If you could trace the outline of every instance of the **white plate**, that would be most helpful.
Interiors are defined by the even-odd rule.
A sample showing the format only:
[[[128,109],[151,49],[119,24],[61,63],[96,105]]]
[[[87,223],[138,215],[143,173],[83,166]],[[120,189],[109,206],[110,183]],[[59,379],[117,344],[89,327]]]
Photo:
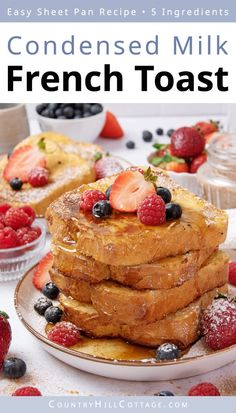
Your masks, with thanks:
[[[44,317],[40,317],[33,309],[33,303],[42,295],[32,286],[32,270],[30,270],[17,285],[15,293],[15,307],[18,315],[23,324],[40,343],[46,351],[66,364],[93,374],[122,380],[143,381],[158,381],[185,378],[205,373],[226,365],[236,359],[236,345],[230,347],[226,349],[206,354],[204,347],[200,341],[193,346],[187,354],[177,361],[157,363],[154,359],[144,360],[117,360],[100,357],[80,351],[65,348],[48,340],[45,331],[46,324]],[[102,340],[96,340],[96,346],[100,346],[100,353],[104,353],[104,349],[107,343],[115,345],[122,340]]]

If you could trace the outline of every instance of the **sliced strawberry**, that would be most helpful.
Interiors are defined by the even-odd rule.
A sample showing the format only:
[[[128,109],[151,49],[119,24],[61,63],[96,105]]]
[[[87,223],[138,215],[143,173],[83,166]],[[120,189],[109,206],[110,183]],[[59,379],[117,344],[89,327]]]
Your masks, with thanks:
[[[190,173],[196,173],[200,166],[206,162],[207,160],[207,154],[205,153],[202,154],[192,160],[190,167]]]
[[[137,211],[138,207],[143,200],[149,195],[155,194],[156,192],[155,188],[152,182],[146,180],[144,175],[137,171],[125,171],[120,174],[113,183],[110,195],[110,203],[112,207],[116,210],[126,212],[133,212]]]
[[[199,122],[194,125],[194,128],[198,130],[203,136],[205,136],[214,132],[220,131],[219,130],[219,122],[210,120],[211,121],[205,121]]]
[[[122,137],[123,137],[124,133],[123,130],[116,117],[113,113],[109,112],[107,112],[106,115],[106,121],[102,131],[100,134],[101,137],[106,138],[118,139]]]
[[[33,281],[32,279],[33,284],[37,289],[42,290],[42,289],[45,285],[47,283],[51,281],[50,278],[49,270],[51,269],[53,262],[53,256],[51,252],[49,252],[46,256],[42,258],[42,259],[37,266],[34,272],[33,277]]]
[[[173,162],[166,163],[164,170],[165,168],[165,170],[174,172],[178,173],[189,172],[189,167],[187,163],[185,162],[171,161]]]
[[[28,176],[30,171],[34,168],[38,166],[45,167],[46,165],[46,161],[44,156],[42,152],[36,147],[30,145],[26,145],[19,148],[14,151],[10,157],[6,166],[3,172],[3,177],[8,183],[14,178],[19,178],[23,182],[28,182]]]

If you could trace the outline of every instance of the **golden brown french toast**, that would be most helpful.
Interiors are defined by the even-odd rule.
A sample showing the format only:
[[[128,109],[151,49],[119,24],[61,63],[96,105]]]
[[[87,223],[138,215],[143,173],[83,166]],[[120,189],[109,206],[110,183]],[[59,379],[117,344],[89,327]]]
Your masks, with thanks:
[[[156,322],[148,324],[142,324],[131,326],[115,322],[112,317],[105,314],[100,315],[92,305],[83,303],[67,297],[62,294],[60,296],[61,305],[63,306],[65,317],[80,328],[85,333],[94,337],[121,337],[131,342],[150,347],[156,347],[166,342],[171,342],[177,344],[181,349],[185,349],[199,338],[200,334],[200,321],[201,311],[206,308],[219,293],[227,294],[227,284],[217,288],[213,289],[204,294],[197,300],[193,302],[183,309]]]
[[[193,276],[207,259],[214,252],[214,248],[196,251],[190,251],[185,254],[174,257],[168,257],[152,263],[143,264],[135,266],[115,266],[109,265],[96,261],[91,257],[87,257],[78,253],[73,245],[63,243],[53,239],[52,248],[54,259],[54,268],[58,270],[68,277],[87,281],[91,283],[96,283],[105,280],[111,279],[125,285],[138,289],[168,289],[180,285]]]
[[[33,207],[38,216],[43,216],[49,204],[65,192],[73,189],[83,184],[91,182],[95,180],[94,164],[93,157],[96,152],[102,152],[98,146],[86,143],[75,143],[66,136],[51,132],[45,132],[26,139],[16,146],[10,158],[4,157],[0,162],[0,202],[8,202],[15,206],[19,206],[22,204],[27,204]],[[34,151],[38,151],[49,174],[49,181],[45,186],[39,187],[34,187],[25,181],[20,190],[15,190],[11,188],[10,181],[6,177],[19,174],[22,164],[34,162]],[[29,148],[33,148],[32,154]],[[15,159],[16,165],[14,165],[14,155]],[[29,156],[28,161],[25,156]],[[14,171],[9,170],[11,167]],[[14,153],[18,154],[16,157]]]
[[[113,183],[116,177],[106,178],[88,185],[83,185],[77,189],[63,195],[49,206],[46,216],[48,221],[50,231],[55,239],[61,239],[66,242],[74,242],[79,252],[100,262],[110,265],[118,266],[122,265],[126,266],[143,264],[149,262],[154,262],[166,257],[184,254],[190,250],[194,251],[202,249],[215,248],[225,240],[227,229],[227,214],[176,184],[168,175],[158,168],[153,168],[152,172],[157,178],[157,185],[167,188],[171,191],[173,202],[180,204],[183,211],[181,218],[167,222],[158,226],[146,226],[139,221],[136,214],[113,211],[112,215],[105,219],[96,219],[91,214],[80,211],[80,199],[83,192],[88,189],[97,189],[103,192]]]
[[[223,285],[227,282],[228,266],[228,255],[220,250],[212,255],[198,272],[198,273],[178,287],[162,290],[139,290],[121,285],[112,281],[105,281],[95,284],[91,284],[82,280],[77,280],[71,277],[65,277],[53,268],[50,273],[52,280],[64,294],[69,295],[81,302],[87,303],[91,302],[99,314],[106,314],[112,317],[114,322],[123,323],[130,325],[135,325],[141,323],[149,323],[157,321],[174,312],[185,307],[203,294],[212,289]]]

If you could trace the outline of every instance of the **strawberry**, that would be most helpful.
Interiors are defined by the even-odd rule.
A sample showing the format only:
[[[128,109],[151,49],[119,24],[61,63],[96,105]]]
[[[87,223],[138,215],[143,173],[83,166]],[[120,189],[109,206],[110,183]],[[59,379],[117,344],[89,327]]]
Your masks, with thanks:
[[[174,131],[171,137],[171,142],[170,149],[172,155],[182,158],[190,158],[195,157],[201,154],[205,147],[205,140],[203,136],[194,128],[187,127],[183,127]]]
[[[216,299],[215,299],[211,305],[204,311],[201,324],[202,324],[202,332],[205,338],[205,342],[211,349],[216,350],[222,349],[230,346],[236,344],[236,301],[234,300],[227,299],[227,297],[221,295]]]
[[[8,182],[17,177],[23,182],[28,182],[28,176],[30,171],[34,168],[38,166],[45,167],[46,165],[46,161],[44,156],[37,147],[29,145],[24,146],[20,147],[13,152],[9,158],[8,162],[4,169],[3,174],[3,178]]]
[[[189,172],[189,168],[188,164],[184,161],[185,162],[174,161],[173,161],[166,163],[164,170],[171,171],[179,173],[188,172]]]
[[[115,180],[112,186],[110,194],[110,203],[112,207],[116,210],[126,212],[133,212],[137,211],[138,207],[143,200],[148,196],[156,193],[155,188],[153,183],[156,179],[156,177],[152,175],[150,167],[144,175],[137,171],[126,171],[121,173]]]
[[[11,329],[10,325],[8,321],[8,315],[4,312],[0,312],[0,370],[7,354],[10,346],[12,336]]]
[[[49,271],[51,269],[53,262],[53,256],[51,252],[50,252],[45,256],[43,257],[37,266],[34,272],[33,277],[33,281],[32,279],[33,284],[37,289],[42,290],[42,289],[45,285],[47,283],[51,281]]]
[[[119,162],[113,158],[108,156],[100,159],[95,163],[94,167],[96,174],[96,180],[100,179],[114,175],[120,173],[123,169]]]
[[[203,153],[197,157],[193,159],[190,165],[190,173],[196,173],[200,166],[206,162],[207,160],[207,154],[205,153]]]
[[[208,121],[204,121],[196,123],[193,127],[205,137],[205,136],[214,132],[220,131],[219,130],[219,122],[215,122],[215,121],[210,120]]]
[[[100,134],[101,137],[103,138],[107,138],[118,139],[123,137],[125,135],[124,134],[123,130],[116,117],[114,114],[108,111],[107,113],[106,111],[106,119],[105,124]]]
[[[229,273],[228,278],[229,282],[231,285],[236,286],[236,262],[231,262],[229,265]]]

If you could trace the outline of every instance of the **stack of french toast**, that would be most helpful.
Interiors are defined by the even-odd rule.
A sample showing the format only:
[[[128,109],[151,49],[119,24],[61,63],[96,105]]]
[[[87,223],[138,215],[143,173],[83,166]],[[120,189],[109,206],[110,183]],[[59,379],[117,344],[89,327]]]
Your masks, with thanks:
[[[61,291],[60,300],[66,319],[77,325],[83,333],[93,337],[120,337],[127,341],[150,347],[156,347],[165,342],[175,343],[183,350],[199,339],[201,313],[213,300],[217,295],[227,293],[228,256],[224,252],[219,250],[219,245],[224,242],[227,230],[227,216],[225,212],[216,208],[178,185],[162,170],[155,168],[148,172],[149,182],[140,168],[135,169],[85,185],[63,195],[49,206],[46,216],[52,237],[52,249],[54,261],[51,273],[51,278]],[[89,203],[98,193],[105,195],[91,208],[86,208],[85,202]],[[171,195],[171,203],[157,194],[164,190]],[[161,216],[166,208],[166,218]]]

